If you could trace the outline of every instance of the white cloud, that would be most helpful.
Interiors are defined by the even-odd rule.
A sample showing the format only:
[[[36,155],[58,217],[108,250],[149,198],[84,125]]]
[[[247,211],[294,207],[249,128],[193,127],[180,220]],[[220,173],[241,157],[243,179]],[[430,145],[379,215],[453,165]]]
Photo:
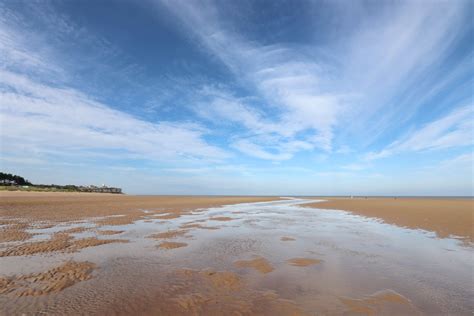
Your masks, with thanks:
[[[360,106],[350,106],[345,117],[345,129],[361,134],[369,144],[389,129],[393,129],[400,126],[420,111],[428,111],[435,107],[437,103],[425,103],[433,88],[439,82],[448,78],[451,84],[459,80],[462,73],[451,76],[454,72],[451,65],[447,71],[439,66],[453,56],[454,43],[462,37],[470,18],[467,14],[470,10],[468,1],[454,1],[450,2],[434,1],[412,1],[408,2],[385,3],[385,10],[381,10],[376,16],[363,16],[361,25],[334,50],[348,53],[336,53],[342,64],[343,72],[341,76],[344,80],[340,84],[357,92]]]
[[[474,167],[474,154],[471,149],[471,152],[462,154],[450,159],[445,160],[440,162],[439,164],[432,168],[437,170],[442,169],[450,171],[456,170],[462,170],[463,172],[470,171],[472,178],[471,178],[474,187],[474,173],[473,175]]]
[[[27,157],[38,162],[48,161],[52,157],[63,159],[95,158],[104,160],[111,159],[138,159],[152,161],[210,160],[215,161],[227,158],[230,154],[224,150],[210,144],[204,139],[209,130],[195,123],[161,121],[149,122],[113,108],[70,86],[65,79],[71,76],[61,65],[69,63],[54,57],[61,56],[55,52],[61,37],[71,38],[80,37],[82,41],[97,44],[93,45],[106,55],[114,55],[113,48],[98,38],[89,35],[52,10],[48,5],[39,7],[33,4],[30,10],[37,10],[47,28],[58,29],[45,40],[43,34],[37,34],[25,20],[14,12],[0,6],[2,10],[0,16],[0,121],[2,158],[5,162],[10,158]]]
[[[277,141],[283,148],[287,142],[292,142],[301,133],[310,134],[304,141],[313,145],[309,147],[304,146],[306,150],[317,148],[330,151],[333,135],[332,128],[336,122],[336,117],[342,103],[342,97],[324,90],[320,83],[321,66],[297,51],[283,45],[261,45],[248,41],[224,27],[217,8],[209,4],[203,5],[192,2],[179,1],[165,2],[166,6],[179,17],[184,24],[193,32],[212,54],[216,56],[240,78],[253,86],[266,103],[258,111],[248,105],[243,105],[241,101],[223,99],[221,95],[217,95],[215,100],[206,104],[207,110],[200,109],[201,113],[205,112],[207,117],[212,116],[240,123],[252,132],[276,134],[282,137]],[[257,150],[252,156],[273,160],[289,159],[292,155],[286,153],[280,154],[271,154],[263,148],[268,146],[275,147],[275,143],[254,145],[244,142],[245,145],[236,144],[236,148],[243,149],[244,153],[251,154],[250,148]]]
[[[8,152],[17,148],[16,143],[42,153],[46,153],[50,150],[66,151],[91,150],[122,150],[126,153],[138,155],[143,159],[210,159],[214,160],[226,158],[228,154],[222,150],[205,142],[202,137],[207,131],[199,125],[184,123],[161,122],[153,123],[137,119],[130,115],[110,108],[73,89],[47,86],[29,79],[25,76],[6,71],[0,71],[0,87],[2,134],[2,151]]]
[[[372,152],[366,155],[367,160],[379,159],[403,152],[413,152],[431,150],[436,150],[455,147],[474,145],[474,108],[471,104],[457,109],[453,111],[444,117],[429,123],[423,127],[413,132],[401,139],[396,141],[384,149],[378,152]]]
[[[328,152],[332,151],[335,134],[342,134],[350,139],[360,136],[364,145],[368,145],[389,129],[399,127],[424,105],[420,100],[433,89],[418,89],[416,80],[437,78],[437,63],[444,61],[453,45],[459,38],[466,16],[466,2],[459,1],[454,3],[426,2],[383,4],[378,7],[378,15],[371,14],[360,4],[357,13],[361,22],[356,28],[348,29],[344,37],[335,32],[333,40],[325,47],[314,45],[261,44],[235,32],[224,17],[226,5],[217,2],[161,1],[177,16],[186,28],[186,33],[191,33],[211,55],[221,60],[244,86],[250,86],[263,101],[258,111],[242,105],[227,108],[225,117],[221,112],[224,107],[220,101],[209,103],[207,112],[221,118],[240,123],[250,130],[274,132],[274,126],[278,126],[281,143],[300,138],[303,133],[306,141],[313,145],[310,150],[318,148]],[[341,17],[348,17],[346,6],[339,6],[335,12]],[[314,52],[322,51],[328,58],[318,58]],[[274,147],[275,143],[265,144],[260,142],[259,147]],[[264,157],[280,159],[280,155],[258,155]],[[450,82],[460,79],[458,74],[451,78]],[[327,31],[332,32],[330,23]]]
[[[268,160],[289,160],[292,156],[289,152],[284,152],[272,153],[263,149],[259,146],[247,140],[239,140],[232,145],[240,151],[250,156]]]

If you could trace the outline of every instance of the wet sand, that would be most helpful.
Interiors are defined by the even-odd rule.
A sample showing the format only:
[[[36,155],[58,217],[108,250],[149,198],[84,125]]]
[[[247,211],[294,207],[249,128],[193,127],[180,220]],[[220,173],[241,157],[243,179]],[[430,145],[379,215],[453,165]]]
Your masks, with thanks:
[[[0,243],[0,315],[40,314],[61,315],[67,314],[118,315],[398,315],[438,314],[471,315],[474,308],[472,279],[473,247],[461,239],[443,237],[433,232],[400,227],[351,213],[320,208],[325,202],[303,199],[283,199],[263,202],[266,198],[239,198],[182,197],[182,201],[176,197],[132,197],[98,196],[52,195],[52,203],[34,193],[24,203],[22,195],[0,201],[0,236],[7,236]],[[72,208],[78,213],[68,220]],[[80,211],[83,200],[85,212]]]
[[[78,220],[89,217],[107,216],[127,214],[131,216],[142,214],[141,210],[149,210],[163,213],[163,219],[171,219],[183,212],[200,208],[205,208],[222,205],[253,202],[279,200],[279,197],[256,197],[234,196],[139,196],[108,194],[52,192],[48,193],[11,191],[0,191],[0,217],[13,217],[19,219],[41,221],[67,221]]]
[[[434,231],[440,237],[447,237],[451,235],[458,236],[471,242],[474,242],[474,200],[470,199],[429,199],[399,198],[373,198],[363,199],[359,198],[351,199],[324,199],[328,201],[307,205],[310,207],[314,207],[326,209],[347,210],[355,214],[377,218],[381,219],[388,223],[410,228],[418,228],[430,231]]]

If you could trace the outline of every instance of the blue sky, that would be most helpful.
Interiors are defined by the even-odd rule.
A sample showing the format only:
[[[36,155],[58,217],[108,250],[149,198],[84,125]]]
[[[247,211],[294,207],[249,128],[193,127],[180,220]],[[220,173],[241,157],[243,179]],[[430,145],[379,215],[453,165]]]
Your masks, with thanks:
[[[35,183],[107,184],[122,187],[127,193],[146,194],[408,195],[473,195],[474,102],[473,97],[473,1],[171,1],[20,1],[0,0],[0,68],[1,170],[23,175]]]

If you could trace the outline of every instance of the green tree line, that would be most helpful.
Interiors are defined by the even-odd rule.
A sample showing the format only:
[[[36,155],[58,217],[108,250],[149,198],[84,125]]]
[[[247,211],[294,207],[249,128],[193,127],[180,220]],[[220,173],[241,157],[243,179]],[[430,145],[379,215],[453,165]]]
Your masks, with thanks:
[[[0,172],[0,180],[4,180],[15,181],[16,184],[19,185],[32,185],[32,183],[20,176],[7,173]]]

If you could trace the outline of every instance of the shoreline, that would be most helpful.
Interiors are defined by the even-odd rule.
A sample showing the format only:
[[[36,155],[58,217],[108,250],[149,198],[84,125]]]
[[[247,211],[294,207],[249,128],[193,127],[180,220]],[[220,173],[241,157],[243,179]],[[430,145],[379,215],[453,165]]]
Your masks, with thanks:
[[[160,213],[170,213],[178,215],[191,210],[241,203],[274,201],[280,199],[279,197],[249,196],[144,196],[104,193],[74,192],[33,192],[11,191],[0,191],[0,217],[20,219],[28,221],[63,221],[78,220],[90,217],[118,215],[135,216],[145,210],[149,210]]]

